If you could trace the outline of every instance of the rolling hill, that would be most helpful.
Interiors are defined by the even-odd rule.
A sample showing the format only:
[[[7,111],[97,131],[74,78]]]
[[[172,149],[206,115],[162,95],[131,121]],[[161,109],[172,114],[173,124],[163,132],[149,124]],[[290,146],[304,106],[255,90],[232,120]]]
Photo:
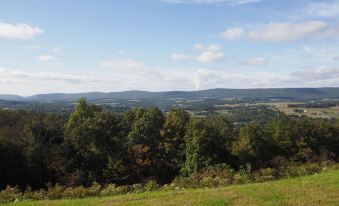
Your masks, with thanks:
[[[248,99],[272,99],[295,100],[307,100],[330,99],[339,99],[339,88],[272,88],[270,89],[214,89],[194,91],[175,91],[155,92],[139,91],[135,90],[122,92],[112,92],[106,93],[100,92],[78,93],[61,93],[39,94],[27,97],[23,97],[16,95],[0,95],[0,99],[6,100],[27,101],[74,101],[82,97],[84,97],[89,100],[118,99],[168,99],[173,98],[196,99],[208,98],[213,99],[233,98]]]

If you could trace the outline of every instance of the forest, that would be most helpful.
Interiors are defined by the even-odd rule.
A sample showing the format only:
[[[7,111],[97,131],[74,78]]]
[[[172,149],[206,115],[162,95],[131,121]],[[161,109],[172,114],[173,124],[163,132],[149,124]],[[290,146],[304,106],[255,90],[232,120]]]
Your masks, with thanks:
[[[190,177],[203,172],[209,167],[226,168],[236,171],[246,170],[257,171],[267,168],[277,169],[287,165],[312,163],[337,162],[339,155],[339,121],[332,119],[313,119],[303,116],[288,116],[280,114],[264,121],[251,121],[240,125],[234,124],[224,116],[218,115],[206,118],[193,117],[183,109],[173,108],[168,112],[164,113],[156,107],[146,108],[134,108],[124,112],[114,112],[106,111],[101,107],[87,103],[85,99],[79,99],[75,111],[69,115],[61,115],[36,111],[10,110],[0,110],[0,189],[5,189],[7,185],[24,190],[28,187],[35,190],[44,189],[51,185],[61,185],[69,187],[83,186],[90,187],[95,183],[102,185],[114,184],[121,185],[143,184],[152,181],[162,185],[170,183],[181,177]]]

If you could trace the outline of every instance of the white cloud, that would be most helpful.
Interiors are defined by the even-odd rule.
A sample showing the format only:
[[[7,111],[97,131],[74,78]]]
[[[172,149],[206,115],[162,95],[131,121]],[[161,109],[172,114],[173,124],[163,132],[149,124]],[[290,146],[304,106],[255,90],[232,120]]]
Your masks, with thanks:
[[[196,58],[197,61],[202,62],[210,62],[218,60],[223,60],[224,58],[224,54],[220,45],[215,44],[207,45],[198,44],[194,45],[193,49],[200,52],[200,53]]]
[[[223,88],[272,88],[295,87],[339,87],[339,67],[320,66],[309,69],[293,72],[289,74],[280,74],[265,72],[254,72],[250,74],[246,75],[239,73],[230,73],[218,70],[206,69],[201,69],[194,73],[193,77],[193,81],[195,84],[196,89]]]
[[[327,81],[335,79],[338,80],[339,78],[339,68],[322,65],[318,67],[310,69],[311,70],[298,71],[291,74],[292,76],[297,77],[303,79],[307,81]]]
[[[162,1],[170,3],[185,4],[205,4],[222,3],[228,3],[234,5],[239,5],[253,3],[262,1],[260,0],[160,0]]]
[[[225,31],[221,34],[222,37],[230,40],[234,40],[240,38],[244,35],[244,30],[240,28],[232,28],[230,29],[229,29]]]
[[[41,93],[68,92],[76,92],[99,91],[109,91],[120,86],[114,79],[104,78],[98,77],[95,75],[89,75],[67,74],[59,73],[37,72],[31,72],[20,70],[11,69],[5,68],[0,68],[0,93],[8,93],[24,95],[31,95]]]
[[[0,38],[17,39],[29,39],[33,38],[38,35],[44,32],[41,28],[37,27],[34,27],[28,24],[21,23],[15,24],[11,24],[3,22],[0,22]]]
[[[37,56],[36,59],[39,61],[46,62],[50,62],[56,60],[56,57],[55,57],[51,55],[39,55],[41,56]]]
[[[334,60],[339,61],[339,56],[338,56],[334,58]]]
[[[112,58],[112,59],[105,61],[103,61],[100,65],[100,67],[104,68],[109,69],[117,75],[123,76],[121,77],[123,78],[127,78],[125,77],[132,78],[142,79],[153,78],[163,78],[162,73],[158,72],[158,71],[147,66],[143,63],[132,59],[116,58]]]
[[[56,73],[46,73],[42,72],[38,73],[30,72],[25,72],[17,70],[14,70],[6,68],[0,68],[0,72],[2,79],[0,80],[4,80],[12,82],[21,83],[31,83],[37,81],[42,81],[47,82],[54,81],[62,83],[80,84],[84,84],[90,82],[94,82],[101,81],[101,79],[93,77],[77,75],[64,74]]]
[[[199,51],[204,51],[208,50],[209,51],[218,51],[222,50],[222,47],[220,45],[216,44],[207,45],[201,44],[195,44],[193,47],[194,50]]]
[[[295,40],[301,39],[305,37],[311,37],[318,34],[326,28],[327,24],[321,21],[309,21],[311,22],[295,23],[273,23],[269,24],[257,31],[250,31],[248,34],[248,38],[257,41],[262,41],[279,42]]]
[[[144,67],[143,63],[136,61],[132,59],[116,58],[112,58],[112,59],[105,61],[104,61],[100,64],[102,68],[119,69],[132,69]]]
[[[179,68],[163,68],[158,70],[149,68],[149,72],[155,72],[156,75],[143,74],[138,72],[130,72],[130,76],[115,70],[100,76],[99,72],[92,75],[88,74],[82,75],[56,73],[36,72],[28,72],[3,68],[0,68],[0,93],[9,93],[30,94],[52,92],[76,92],[99,91],[118,91],[135,89],[152,91],[185,90],[189,90],[219,88],[252,88],[303,87],[324,87],[339,86],[339,67],[321,66],[307,69],[287,74],[283,74],[274,72],[250,72],[246,74],[239,72],[233,72],[226,70],[205,68],[184,70]]]
[[[228,29],[221,34],[221,36],[227,39],[232,40],[241,38],[245,38],[253,41],[276,42],[281,42],[297,40],[305,38],[322,38],[330,36],[336,36],[339,32],[339,27],[331,27],[326,23],[322,21],[305,21],[307,22],[295,23],[282,22],[276,23],[271,23],[261,26],[259,26],[255,29],[232,28]]]
[[[244,64],[252,66],[267,66],[269,65],[269,61],[264,57],[257,57],[249,59],[245,61],[244,60]]]
[[[190,58],[188,55],[184,54],[173,53],[171,56],[172,60],[177,61],[185,60]]]
[[[331,0],[329,1],[323,1],[313,2],[308,5],[305,10],[307,15],[313,16],[332,17],[334,17],[339,16],[339,1]]]
[[[224,53],[220,51],[220,52],[207,51],[202,53],[196,58],[197,61],[204,62],[209,62],[217,60],[220,60],[224,58]]]

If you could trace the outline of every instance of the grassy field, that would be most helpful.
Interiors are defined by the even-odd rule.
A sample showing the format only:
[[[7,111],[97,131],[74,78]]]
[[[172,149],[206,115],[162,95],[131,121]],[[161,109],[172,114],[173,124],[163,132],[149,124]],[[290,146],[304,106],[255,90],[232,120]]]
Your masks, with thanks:
[[[72,200],[38,201],[27,201],[9,204],[11,206],[64,206],[93,206],[100,205],[104,206],[133,205],[194,205],[216,206],[233,205],[269,205],[273,206],[286,205],[303,205],[307,206],[316,205],[339,205],[339,170],[332,170],[327,172],[316,175],[280,180],[271,182],[231,186],[222,188],[170,191],[160,191],[147,193],[124,195],[109,197],[101,197]]]
[[[290,104],[302,104],[299,102],[268,102],[266,103],[259,103],[259,105],[266,105],[271,106],[288,115],[305,115],[314,118],[320,117],[321,118],[338,118],[339,120],[339,107],[321,108],[299,108],[297,109],[303,110],[306,112],[298,113],[294,111],[296,108],[292,108],[287,106]]]

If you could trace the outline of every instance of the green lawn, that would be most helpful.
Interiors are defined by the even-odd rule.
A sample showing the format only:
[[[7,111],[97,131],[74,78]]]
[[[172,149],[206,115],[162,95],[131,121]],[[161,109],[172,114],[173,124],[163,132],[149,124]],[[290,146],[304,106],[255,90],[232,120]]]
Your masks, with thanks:
[[[114,205],[174,205],[201,205],[210,206],[215,205],[219,206],[224,205],[270,205],[275,206],[284,205],[303,205],[307,206],[316,205],[339,205],[339,170],[333,170],[316,175],[280,180],[272,182],[232,186],[222,188],[189,190],[171,191],[161,191],[148,193],[124,195],[109,197],[90,198],[73,200],[37,201],[27,201],[9,204],[9,205],[26,206],[58,206],[62,205],[71,206],[92,206],[101,205],[105,206]]]

